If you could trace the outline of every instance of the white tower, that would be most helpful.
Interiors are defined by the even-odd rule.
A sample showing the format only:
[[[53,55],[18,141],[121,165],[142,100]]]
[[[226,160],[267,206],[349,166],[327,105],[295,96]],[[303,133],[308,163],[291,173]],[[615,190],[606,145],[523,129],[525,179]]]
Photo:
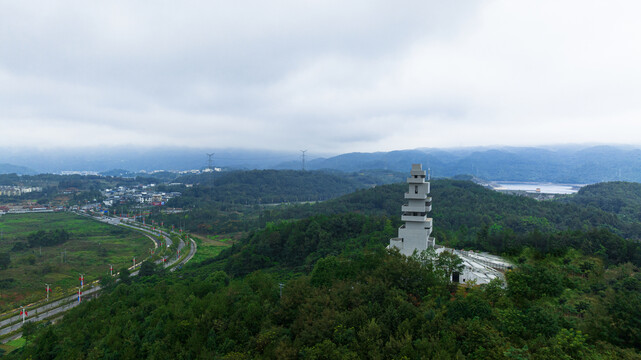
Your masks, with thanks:
[[[390,247],[397,247],[403,255],[410,255],[416,250],[419,252],[435,246],[435,239],[430,236],[432,229],[432,218],[427,218],[427,213],[431,211],[431,203],[432,199],[428,196],[430,192],[430,183],[426,181],[426,173],[422,168],[422,164],[412,164],[411,175],[407,180],[409,187],[409,191],[405,194],[406,204],[402,205],[402,220],[406,222],[398,229],[398,237],[390,239]]]

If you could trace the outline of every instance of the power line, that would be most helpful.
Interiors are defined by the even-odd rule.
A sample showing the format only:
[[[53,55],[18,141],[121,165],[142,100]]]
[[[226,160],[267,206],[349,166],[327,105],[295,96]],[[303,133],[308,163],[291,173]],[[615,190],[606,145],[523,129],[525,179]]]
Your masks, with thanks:
[[[305,153],[309,150],[300,150],[302,154],[302,171],[305,171]]]
[[[205,154],[208,156],[208,169],[213,170],[212,163],[213,165],[213,162],[212,157],[216,154],[214,153],[209,153]]]

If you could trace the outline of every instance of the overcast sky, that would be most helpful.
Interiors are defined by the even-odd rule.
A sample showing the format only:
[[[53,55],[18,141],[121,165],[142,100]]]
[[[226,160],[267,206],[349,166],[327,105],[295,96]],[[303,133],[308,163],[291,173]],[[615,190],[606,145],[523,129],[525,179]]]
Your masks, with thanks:
[[[107,1],[103,2],[0,0],[0,146],[41,148],[98,145],[159,145],[216,148],[225,147],[338,153],[354,151],[378,151],[424,147],[452,147],[486,145],[536,145],[570,143],[641,143],[641,1],[622,1],[358,1]]]

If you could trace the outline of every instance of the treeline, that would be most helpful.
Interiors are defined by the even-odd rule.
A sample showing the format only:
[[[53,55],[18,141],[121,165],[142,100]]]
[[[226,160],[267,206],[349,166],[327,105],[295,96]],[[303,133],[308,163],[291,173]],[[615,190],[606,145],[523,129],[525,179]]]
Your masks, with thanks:
[[[518,252],[524,246],[545,247],[538,245],[541,234],[549,241],[554,242],[556,234],[564,233],[563,238],[572,237],[571,232],[577,230],[587,232],[596,228],[605,229],[623,238],[637,239],[641,238],[641,223],[627,221],[614,213],[606,211],[591,205],[576,204],[565,201],[537,201],[531,198],[508,195],[487,189],[468,181],[450,180],[437,180],[432,182],[433,211],[429,214],[434,218],[435,235],[438,242],[460,247],[470,247],[497,252]],[[403,195],[407,190],[407,184],[393,184],[360,191],[321,203],[293,205],[288,207],[263,211],[259,217],[259,224],[263,225],[268,222],[282,219],[303,218],[320,214],[337,214],[351,212],[380,216],[387,216],[395,227],[401,224],[400,217],[400,208],[403,202]],[[477,240],[479,236],[487,236],[490,242]]]
[[[484,226],[495,223],[520,233],[538,230],[544,232],[571,230],[605,226],[621,234],[637,236],[641,235],[641,227],[632,226],[619,219],[616,214],[593,207],[580,206],[575,204],[551,201],[537,201],[531,198],[508,195],[493,191],[468,181],[443,179],[431,182],[431,195],[433,199],[433,210],[430,214],[434,219],[435,229],[453,231],[463,228],[472,232],[472,236]],[[264,212],[264,221],[272,221],[277,219],[302,218],[318,214],[334,214],[348,212],[357,212],[367,214],[384,215],[394,219],[399,217],[404,194],[407,190],[407,184],[392,184],[355,192],[336,199],[317,204],[304,204]]]
[[[251,171],[236,171],[203,177],[199,177],[200,185],[185,189],[181,197],[173,198],[167,206],[192,208],[214,202],[219,203],[257,204],[325,200],[351,192],[363,186],[357,182],[340,176],[318,171],[266,170],[255,170]]]
[[[213,261],[223,263],[220,268],[232,275],[243,275],[259,269],[271,268],[289,271],[308,271],[318,259],[330,255],[337,255],[349,252],[358,252],[366,249],[386,246],[391,238],[397,236],[397,230],[390,219],[384,216],[369,216],[352,213],[329,215],[319,215],[296,221],[270,223],[263,229],[251,233],[241,241],[221,253],[219,257]],[[470,237],[459,232],[439,231],[437,239],[441,244],[460,249],[472,249],[510,256],[515,258],[526,249],[531,249],[540,258],[547,256],[563,256],[569,251],[579,248],[584,254],[599,257],[608,264],[620,264],[628,262],[641,267],[641,244],[635,241],[627,240],[604,228],[594,228],[583,230],[541,232],[536,228],[531,231],[518,233],[494,224],[484,226]]]
[[[364,186],[353,177],[317,171],[267,170],[256,170],[252,171],[237,171],[213,174],[209,173],[181,178],[175,181],[198,181],[197,185],[189,188],[181,189],[182,195],[170,200],[166,206],[188,209],[189,214],[175,214],[161,215],[159,210],[152,215],[152,219],[169,224],[180,225],[190,231],[201,233],[227,233],[253,230],[263,226],[259,220],[260,206],[267,204],[326,200],[349,193]]]
[[[635,219],[641,215],[641,184],[613,183],[590,185],[577,195],[556,201],[537,201],[531,198],[508,195],[487,189],[468,181],[443,179],[432,181],[433,213],[436,236],[469,246],[483,227],[496,225],[503,229],[510,229],[516,234],[526,234],[537,230],[543,233],[551,233],[575,230],[585,231],[597,227],[603,227],[624,238],[641,239],[641,222]],[[321,214],[331,215],[352,212],[368,215],[387,216],[395,226],[400,225],[400,208],[404,201],[402,196],[407,190],[407,184],[398,183],[357,190],[348,194],[322,202],[284,205],[272,208],[258,205],[259,199],[266,199],[260,194],[239,194],[236,190],[223,193],[222,188],[216,189],[216,185],[203,185],[189,189],[181,197],[173,199],[168,206],[184,207],[190,210],[188,214],[156,215],[155,219],[167,223],[181,224],[190,231],[219,234],[263,228],[268,222],[290,219],[299,219]],[[305,198],[294,187],[286,187],[292,193],[279,197],[284,200]],[[307,174],[315,172],[291,172]]]
[[[531,232],[518,234],[510,229],[504,229],[494,224],[490,226],[484,226],[477,234],[476,238],[471,241],[459,240],[456,233],[450,239],[443,234],[442,242],[460,248],[469,248],[486,251],[493,253],[515,256],[528,247],[534,249],[542,256],[549,254],[561,256],[571,249],[579,249],[585,254],[599,257],[608,263],[615,264],[629,262],[641,267],[641,244],[637,241],[627,240],[604,228],[595,228],[588,230],[576,230],[551,233],[545,233],[535,230]]]
[[[62,359],[78,358],[101,359],[165,358],[188,359],[210,358],[233,359],[464,359],[641,359],[641,333],[638,321],[641,316],[641,273],[632,265],[604,266],[599,259],[582,256],[576,250],[563,256],[536,260],[524,253],[524,261],[517,269],[506,273],[507,288],[495,282],[479,287],[461,288],[449,283],[445,272],[433,263],[379,249],[320,259],[309,274],[285,282],[281,292],[277,278],[265,272],[254,272],[242,278],[230,278],[225,272],[212,270],[212,265],[191,267],[180,274],[157,275],[136,280],[131,285],[120,284],[114,290],[71,311],[55,326],[27,327],[27,345],[7,358]]]

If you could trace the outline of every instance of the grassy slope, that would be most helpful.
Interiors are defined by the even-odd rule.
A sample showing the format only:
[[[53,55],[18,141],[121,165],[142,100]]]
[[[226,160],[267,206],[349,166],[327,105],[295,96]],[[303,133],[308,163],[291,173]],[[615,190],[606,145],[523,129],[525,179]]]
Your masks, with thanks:
[[[216,236],[210,236],[208,237],[200,235],[192,234],[193,239],[197,242],[197,251],[192,260],[195,263],[199,263],[207,259],[213,258],[217,256],[220,252],[226,248],[232,246],[232,240]]]

